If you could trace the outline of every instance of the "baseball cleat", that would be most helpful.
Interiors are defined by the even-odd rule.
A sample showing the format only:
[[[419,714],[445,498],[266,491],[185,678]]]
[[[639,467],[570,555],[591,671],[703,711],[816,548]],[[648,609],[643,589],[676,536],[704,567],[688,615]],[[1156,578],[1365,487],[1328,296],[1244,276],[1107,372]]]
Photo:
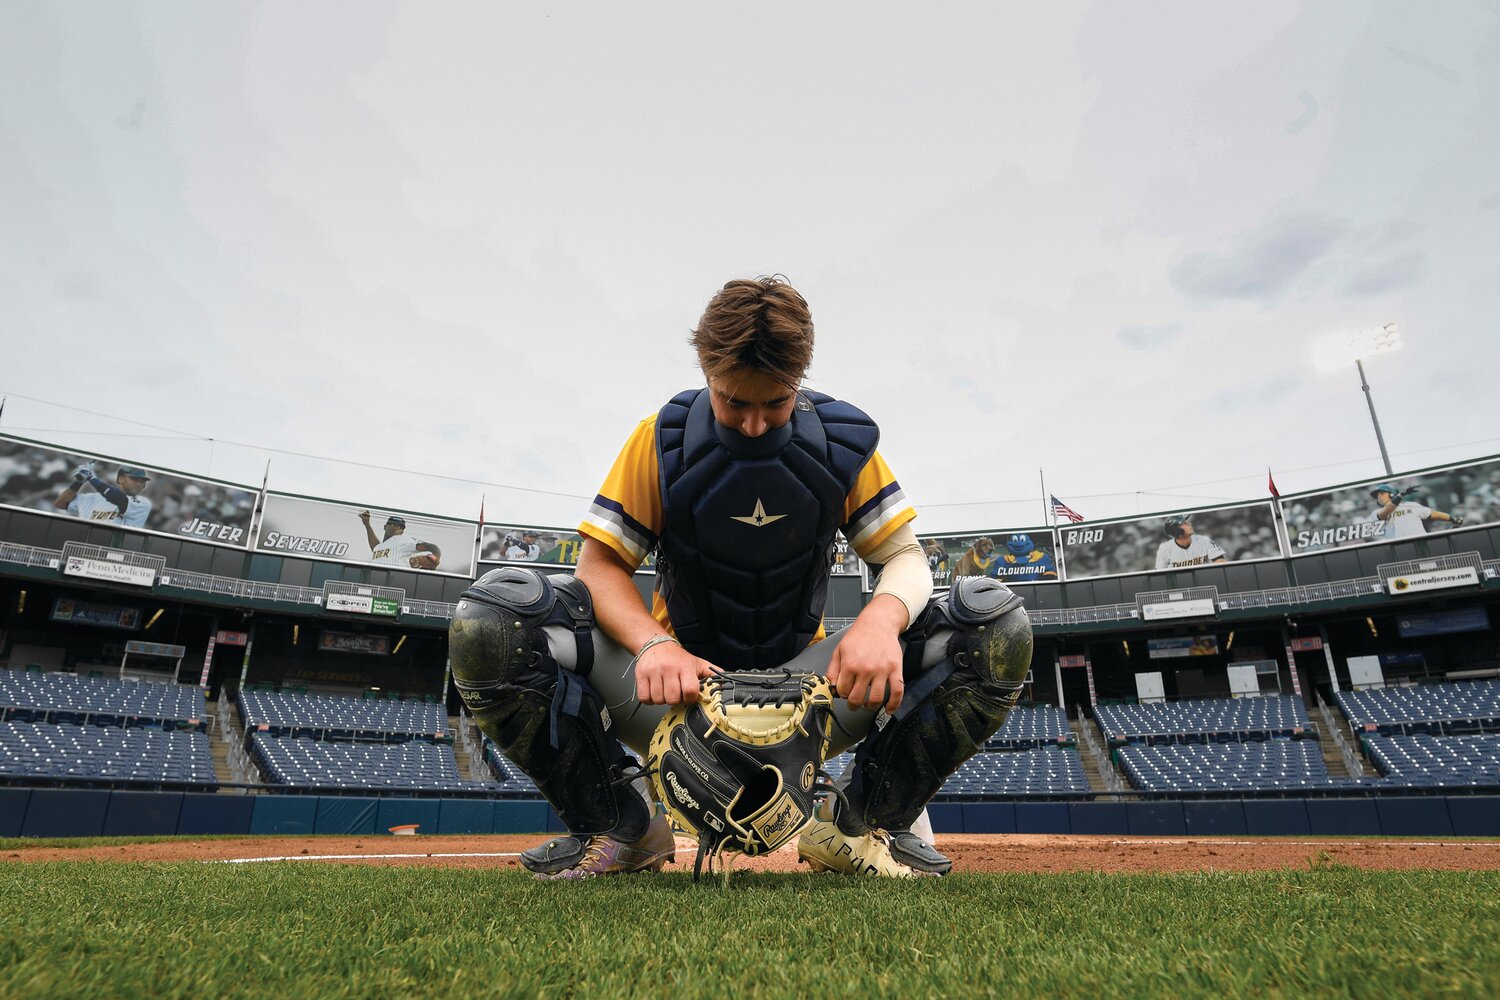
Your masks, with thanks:
[[[935,876],[943,873],[935,870],[925,870],[907,862],[908,853],[903,852],[899,858],[892,850],[892,839],[884,831],[874,830],[855,836],[843,833],[833,821],[816,818],[803,833],[798,843],[798,857],[816,871],[827,871],[858,875],[900,878]],[[918,839],[909,833],[905,834],[913,840]]]
[[[554,874],[576,864],[582,859],[585,849],[585,839],[569,835],[553,839],[522,852],[519,863],[528,870],[538,874]]]
[[[536,877],[545,880],[576,880],[602,876],[648,871],[660,871],[666,863],[675,861],[676,843],[671,827],[664,815],[658,814],[653,819],[644,836],[631,843],[622,843],[604,835],[595,835],[584,840],[581,855],[574,864],[553,872],[539,872]],[[560,838],[553,844],[572,840],[576,844],[577,838]],[[551,847],[550,843],[532,850],[539,851]]]
[[[919,872],[936,875],[947,875],[952,869],[952,860],[940,852],[927,840],[910,830],[890,831],[889,844],[892,857]]]

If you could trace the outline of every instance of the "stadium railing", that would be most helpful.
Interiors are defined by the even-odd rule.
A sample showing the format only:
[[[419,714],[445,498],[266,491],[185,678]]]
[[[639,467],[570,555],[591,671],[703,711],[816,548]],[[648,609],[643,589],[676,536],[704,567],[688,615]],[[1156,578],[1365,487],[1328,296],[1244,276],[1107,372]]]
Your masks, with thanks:
[[[1219,595],[1219,609],[1227,611],[1289,607],[1386,594],[1381,576],[1367,576],[1347,580]],[[160,585],[228,597],[307,605],[321,605],[324,591],[308,587],[258,582],[170,568],[164,569],[159,578]],[[1134,602],[1077,608],[1030,611],[1034,626],[1060,626],[1138,620],[1140,612]],[[58,569],[61,565],[62,552],[11,543],[0,543],[0,561],[30,567]],[[445,602],[408,599],[403,602],[403,613],[438,619],[451,618],[455,605]],[[1482,561],[1482,577],[1486,580],[1500,579],[1500,560]],[[844,627],[852,618],[828,619],[829,632]]]

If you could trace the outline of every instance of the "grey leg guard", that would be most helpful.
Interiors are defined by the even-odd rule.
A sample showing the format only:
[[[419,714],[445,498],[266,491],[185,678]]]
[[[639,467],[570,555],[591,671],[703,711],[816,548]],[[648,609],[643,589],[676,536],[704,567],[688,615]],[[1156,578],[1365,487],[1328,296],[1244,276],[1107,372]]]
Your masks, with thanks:
[[[609,718],[601,698],[587,680],[593,661],[591,596],[584,585],[571,576],[548,577],[530,569],[507,567],[486,573],[464,593],[451,622],[449,651],[455,687],[484,733],[496,743],[501,752],[533,780],[572,834],[585,835],[605,834],[626,843],[643,837],[651,819],[650,807],[622,775],[622,768],[636,763],[605,730]],[[577,662],[560,662],[551,651],[543,629],[554,625],[572,629]]]
[[[947,861],[907,831],[945,781],[998,730],[1018,698],[1032,658],[1031,627],[1020,598],[998,581],[985,578],[960,578],[944,598],[934,601],[906,634],[905,696],[896,714],[878,716],[875,728],[857,748],[846,793],[848,807],[837,810],[838,826],[848,835],[859,835],[872,826],[892,832],[897,847],[907,840],[914,857],[900,859],[928,871]],[[930,640],[947,636],[945,659],[923,670],[921,653]],[[920,847],[934,855],[923,858]]]

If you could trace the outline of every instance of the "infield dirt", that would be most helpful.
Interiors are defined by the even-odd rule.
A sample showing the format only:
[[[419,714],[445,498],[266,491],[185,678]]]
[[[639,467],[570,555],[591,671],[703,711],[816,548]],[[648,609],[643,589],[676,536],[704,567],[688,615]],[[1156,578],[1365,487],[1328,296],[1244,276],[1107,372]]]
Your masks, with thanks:
[[[1500,869],[1500,841],[1283,838],[1157,838],[1109,836],[939,835],[937,845],[955,860],[955,872],[1142,872],[1258,871],[1336,865],[1375,870],[1418,869],[1455,871]],[[506,868],[518,867],[517,853],[542,841],[542,835],[449,836],[261,837],[198,840],[173,838],[154,842],[79,847],[37,846],[0,849],[0,859],[11,861],[204,862],[300,860],[339,864]],[[735,858],[734,870],[798,871],[794,844],[774,853],[760,858]],[[691,865],[696,844],[679,837],[677,863]]]

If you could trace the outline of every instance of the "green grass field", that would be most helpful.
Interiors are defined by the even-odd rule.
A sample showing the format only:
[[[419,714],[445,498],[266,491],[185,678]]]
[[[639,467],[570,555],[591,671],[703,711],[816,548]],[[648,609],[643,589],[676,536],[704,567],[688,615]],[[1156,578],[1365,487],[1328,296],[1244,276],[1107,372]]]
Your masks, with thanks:
[[[961,875],[902,884],[803,874],[737,874],[726,888],[718,879],[695,886],[686,874],[608,879],[569,885],[535,883],[518,871],[364,867],[295,863],[236,866],[59,862],[0,865],[0,997],[220,997],[725,996],[1001,995],[1006,996],[1494,996],[1500,993],[1500,872],[1364,872],[1335,866],[1246,875]]]

